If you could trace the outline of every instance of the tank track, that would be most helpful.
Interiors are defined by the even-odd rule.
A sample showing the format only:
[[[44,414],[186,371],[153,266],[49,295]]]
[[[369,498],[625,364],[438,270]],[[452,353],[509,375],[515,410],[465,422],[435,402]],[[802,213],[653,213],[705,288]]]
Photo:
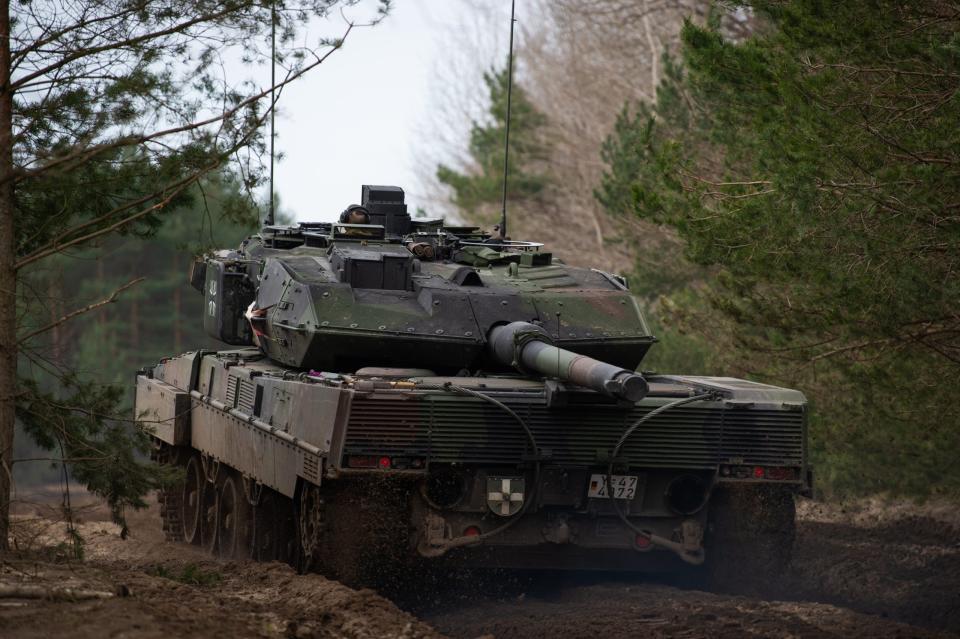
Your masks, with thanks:
[[[164,489],[159,492],[158,499],[160,506],[160,512],[163,523],[163,529],[166,541],[179,542],[184,542],[183,525],[181,518],[181,503],[182,495],[181,491],[177,490]]]
[[[709,583],[710,587],[735,588],[751,581],[759,582],[782,574],[789,566],[796,534],[794,495],[775,486],[728,486],[716,492],[711,503],[710,524],[711,534],[707,541],[707,560]]]
[[[403,588],[402,575],[413,574],[410,567],[405,565],[404,552],[409,544],[409,528],[407,524],[407,506],[412,488],[404,483],[393,483],[375,479],[354,481],[323,493],[326,499],[318,545],[319,557],[312,569],[354,587]]]
[[[380,587],[403,586],[397,574],[407,574],[411,567],[405,565],[404,551],[409,547],[409,530],[407,524],[407,509],[412,487],[405,482],[395,483],[374,479],[353,479],[335,487],[306,485],[298,491],[297,502],[267,489],[260,504],[251,513],[256,529],[268,524],[272,540],[263,549],[256,542],[248,555],[258,560],[278,560],[291,564],[302,572],[319,572],[355,587]],[[157,496],[165,539],[172,542],[185,543],[183,512],[184,484],[180,481],[160,489]],[[184,467],[191,454],[190,448],[180,449],[164,444],[152,451],[152,460],[163,466]],[[224,465],[219,472],[240,474]],[[303,491],[310,491],[305,501]]]
[[[184,542],[182,515],[182,507],[183,485],[178,482],[164,487],[158,491],[158,500],[165,539],[172,542]],[[153,451],[152,459],[159,464],[172,466],[176,465],[175,452],[169,445],[162,445]]]

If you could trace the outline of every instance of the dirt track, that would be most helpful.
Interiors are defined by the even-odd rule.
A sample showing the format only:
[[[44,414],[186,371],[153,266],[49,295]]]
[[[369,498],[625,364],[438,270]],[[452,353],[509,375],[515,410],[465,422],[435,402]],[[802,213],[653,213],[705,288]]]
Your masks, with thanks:
[[[117,527],[103,520],[80,525],[85,542],[85,562],[53,560],[37,564],[35,551],[27,559],[4,561],[0,582],[37,584],[48,588],[71,587],[122,595],[100,600],[77,602],[19,601],[14,599],[0,605],[0,637],[129,637],[139,639],[179,637],[437,637],[438,633],[370,590],[353,590],[318,575],[297,575],[288,565],[278,563],[226,562],[213,559],[195,548],[163,541],[157,508],[130,517],[131,537],[122,541]],[[38,522],[27,522],[27,537]],[[91,518],[103,519],[102,509],[97,509]]]
[[[223,562],[211,559],[191,548],[163,542],[154,510],[132,517],[130,540],[120,540],[116,526],[91,520],[81,526],[86,540],[86,562],[58,560],[56,549],[47,548],[40,563],[37,552],[3,562],[0,584],[33,584],[49,588],[69,586],[113,594],[110,598],[76,602],[12,599],[0,599],[0,637],[208,637],[433,637],[443,633],[452,637],[719,637],[901,637],[954,636],[960,629],[960,526],[954,508],[890,507],[864,503],[854,512],[803,504],[793,571],[772,584],[744,583],[740,593],[708,593],[659,582],[612,576],[557,575],[511,579],[501,587],[461,585],[453,591],[447,587],[420,599],[414,609],[420,620],[371,591],[354,591],[317,575],[297,575],[284,565]]]

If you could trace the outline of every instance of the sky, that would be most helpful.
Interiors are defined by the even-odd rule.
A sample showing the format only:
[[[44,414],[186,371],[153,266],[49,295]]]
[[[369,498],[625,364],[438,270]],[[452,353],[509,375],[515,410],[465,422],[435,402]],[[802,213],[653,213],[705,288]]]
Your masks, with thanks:
[[[389,16],[378,26],[353,30],[342,49],[282,92],[276,124],[278,154],[284,154],[275,169],[275,188],[283,211],[294,214],[298,221],[332,221],[348,204],[360,202],[361,184],[384,184],[401,186],[408,191],[416,191],[415,166],[424,116],[431,103],[431,94],[438,89],[431,73],[443,51],[443,44],[471,8],[458,0],[397,0]],[[344,22],[339,16],[328,19],[327,24],[311,25],[311,36],[342,33]],[[408,193],[407,202],[411,213],[417,208],[416,193]],[[363,14],[358,6],[350,16]]]

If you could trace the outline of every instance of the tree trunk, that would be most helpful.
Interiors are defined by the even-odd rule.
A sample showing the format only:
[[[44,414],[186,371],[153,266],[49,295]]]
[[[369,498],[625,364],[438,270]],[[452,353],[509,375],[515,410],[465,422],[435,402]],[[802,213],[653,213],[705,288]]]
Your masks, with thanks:
[[[180,271],[179,256],[178,252],[172,251],[173,281],[174,281],[173,300],[174,346],[174,353],[178,354],[182,352],[182,326],[181,322],[182,302],[182,289],[178,275]]]
[[[9,0],[0,0],[0,553],[9,549],[9,515],[12,484],[12,464],[15,415],[17,356],[16,324],[17,276],[15,265],[15,212],[13,180],[12,91],[10,84],[11,61],[10,48],[10,17]]]
[[[102,255],[97,255],[96,260],[96,290],[99,293],[105,289],[104,279],[105,280],[103,260]],[[101,332],[101,335],[105,333],[106,318],[107,308],[105,307],[96,312],[96,319],[97,325]]]
[[[51,332],[50,360],[57,365],[61,363],[63,352],[63,332],[65,325],[58,323],[58,319],[64,315],[63,294],[63,271],[58,268],[49,273],[48,288],[48,298],[49,320],[51,324],[55,324]]]
[[[140,321],[140,312],[138,295],[135,291],[131,298],[129,322],[130,348],[130,353],[139,353],[141,344]],[[125,357],[124,364],[128,364],[128,361]]]
[[[106,305],[96,311],[97,322],[99,330],[98,335],[98,339],[103,340],[107,349],[107,356],[112,362],[117,358],[117,340],[113,337],[108,338],[107,328],[110,320],[110,305]],[[96,275],[97,281],[96,291],[99,295],[109,290],[106,280],[103,255],[98,255]]]

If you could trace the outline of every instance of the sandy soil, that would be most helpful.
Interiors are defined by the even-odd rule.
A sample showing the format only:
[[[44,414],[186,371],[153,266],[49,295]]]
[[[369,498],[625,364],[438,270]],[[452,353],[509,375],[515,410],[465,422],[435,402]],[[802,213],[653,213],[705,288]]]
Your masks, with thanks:
[[[792,571],[771,583],[745,583],[728,592],[701,592],[678,580],[667,582],[610,575],[510,575],[499,581],[465,579],[397,602],[417,617],[369,590],[352,590],[318,575],[298,575],[285,565],[218,561],[190,547],[163,542],[156,508],[131,517],[131,538],[123,540],[94,504],[79,528],[86,541],[84,562],[73,560],[61,541],[63,524],[50,525],[51,512],[19,517],[21,552],[2,559],[0,585],[40,585],[53,595],[68,587],[103,593],[106,598],[85,600],[0,598],[0,637],[208,637],[438,637],[586,637],[925,637],[960,636],[960,515],[952,505],[917,506],[874,501],[843,507],[801,503],[798,541]]]
[[[39,518],[19,518],[20,539],[31,543],[29,550],[4,559],[0,571],[0,584],[24,584],[49,588],[52,594],[67,587],[112,594],[109,598],[81,601],[52,601],[9,598],[0,600],[0,637],[76,637],[81,638],[108,637],[145,639],[179,637],[276,637],[423,638],[440,637],[439,633],[372,591],[351,589],[318,575],[298,575],[286,564],[219,561],[190,546],[164,542],[157,508],[130,516],[130,538],[121,540],[118,526],[103,520],[103,508],[93,509],[78,527],[84,539],[84,562],[72,560],[64,546],[56,544],[62,523],[51,528],[44,520],[51,513],[42,511]]]

